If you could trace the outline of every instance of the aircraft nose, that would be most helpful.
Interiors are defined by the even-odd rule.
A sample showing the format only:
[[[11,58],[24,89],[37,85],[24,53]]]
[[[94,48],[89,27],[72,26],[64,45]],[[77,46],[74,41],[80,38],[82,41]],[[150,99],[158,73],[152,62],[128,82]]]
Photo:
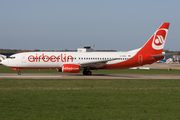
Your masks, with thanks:
[[[8,60],[1,60],[1,62],[0,63],[6,66],[8,65]]]

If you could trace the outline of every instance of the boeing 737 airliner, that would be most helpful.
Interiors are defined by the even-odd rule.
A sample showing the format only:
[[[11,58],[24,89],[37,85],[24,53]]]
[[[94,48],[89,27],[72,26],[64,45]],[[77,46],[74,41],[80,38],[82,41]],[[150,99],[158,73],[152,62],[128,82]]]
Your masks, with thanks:
[[[13,55],[6,59],[2,60],[2,64],[9,67],[13,70],[17,70],[19,75],[21,74],[20,69],[56,69],[59,71],[67,73],[77,73],[81,70],[83,70],[83,75],[90,75],[93,73],[89,70],[100,69],[122,69],[140,66],[147,64],[151,64],[159,60],[163,59],[163,57],[167,54],[162,54],[170,23],[163,23],[157,30],[150,38],[143,47],[133,50],[126,52],[30,52],[18,53]]]

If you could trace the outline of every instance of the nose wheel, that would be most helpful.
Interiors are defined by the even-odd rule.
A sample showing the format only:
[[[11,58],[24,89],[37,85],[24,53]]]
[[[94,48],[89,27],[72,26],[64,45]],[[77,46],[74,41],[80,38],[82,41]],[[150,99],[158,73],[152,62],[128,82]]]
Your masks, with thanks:
[[[21,72],[19,70],[17,74],[20,75],[21,75]]]

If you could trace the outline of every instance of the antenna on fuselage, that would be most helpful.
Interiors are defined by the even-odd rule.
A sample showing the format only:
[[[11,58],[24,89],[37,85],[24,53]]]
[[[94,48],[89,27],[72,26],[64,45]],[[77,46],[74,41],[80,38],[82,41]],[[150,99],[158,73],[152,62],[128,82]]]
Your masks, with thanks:
[[[93,50],[95,47],[95,43],[93,46]]]

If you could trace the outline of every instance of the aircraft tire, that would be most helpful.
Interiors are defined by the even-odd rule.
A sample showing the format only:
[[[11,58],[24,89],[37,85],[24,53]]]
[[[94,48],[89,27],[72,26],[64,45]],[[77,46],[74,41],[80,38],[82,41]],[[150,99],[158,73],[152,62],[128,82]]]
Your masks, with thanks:
[[[87,71],[87,75],[92,75],[92,72],[91,71]]]
[[[18,75],[21,75],[21,73],[22,72],[18,71]]]
[[[92,75],[92,72],[90,71],[83,71],[83,75]]]
[[[83,75],[86,75],[86,71],[83,71]]]

